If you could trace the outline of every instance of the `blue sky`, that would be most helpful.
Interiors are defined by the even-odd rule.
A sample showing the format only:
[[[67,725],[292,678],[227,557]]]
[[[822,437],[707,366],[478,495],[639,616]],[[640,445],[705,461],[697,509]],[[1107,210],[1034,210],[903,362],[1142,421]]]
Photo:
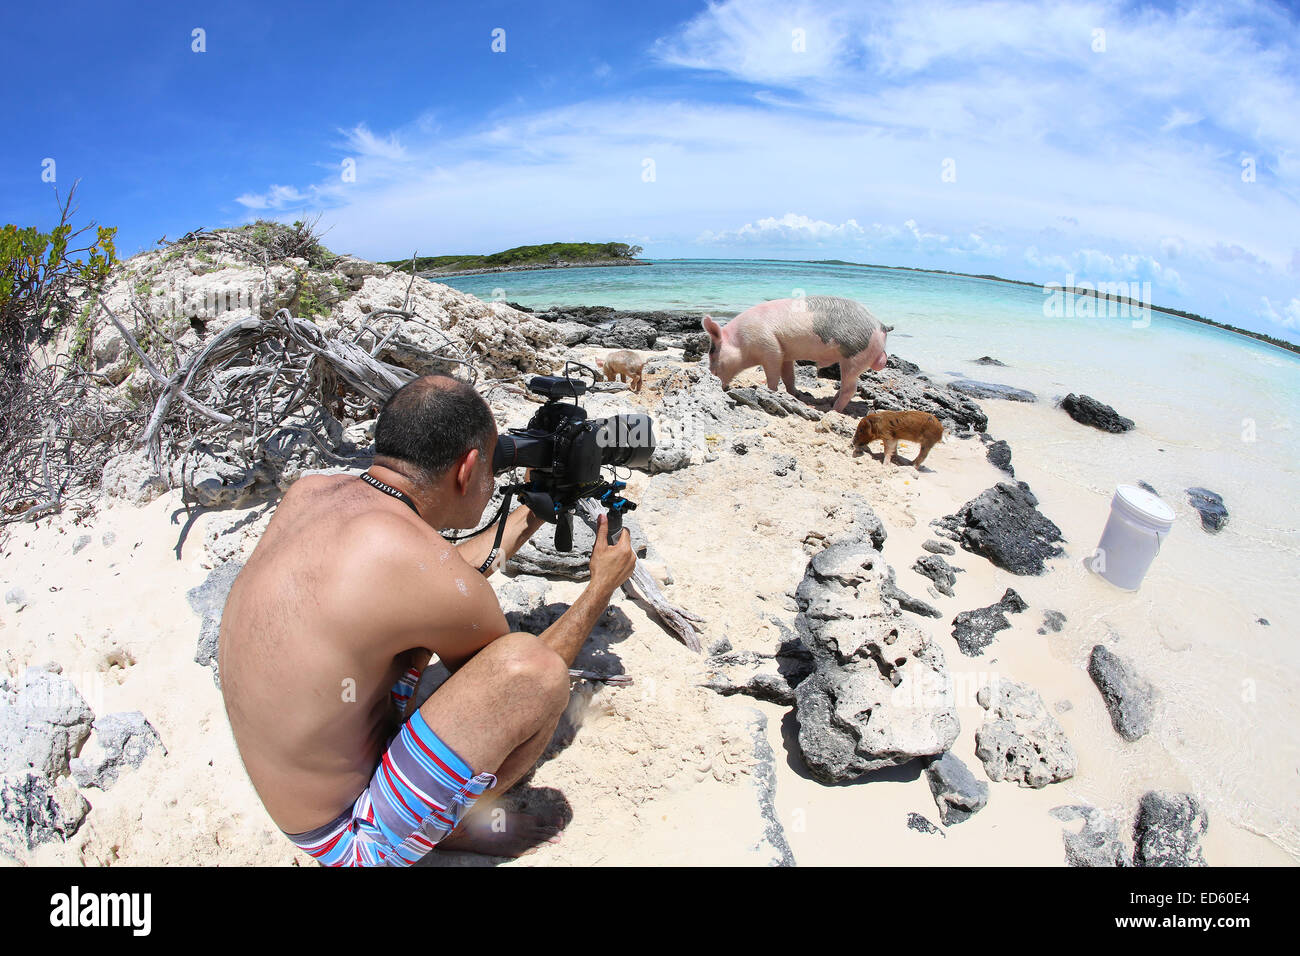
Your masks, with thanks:
[[[226,4],[183,9],[177,4],[9,6],[0,45],[15,102],[0,149],[0,220],[48,226],[55,206],[41,163],[52,158],[61,190],[78,178],[81,214],[119,228],[119,249],[128,255],[192,228],[321,213],[330,247],[371,258],[496,250],[518,244],[559,240],[626,241],[644,245],[647,256],[829,258],[995,274],[1033,281],[1150,282],[1153,301],[1300,341],[1300,12],[1277,3],[876,2],[566,3]],[[206,52],[192,51],[194,28],[205,30]],[[491,50],[497,28],[504,30],[505,52]]]

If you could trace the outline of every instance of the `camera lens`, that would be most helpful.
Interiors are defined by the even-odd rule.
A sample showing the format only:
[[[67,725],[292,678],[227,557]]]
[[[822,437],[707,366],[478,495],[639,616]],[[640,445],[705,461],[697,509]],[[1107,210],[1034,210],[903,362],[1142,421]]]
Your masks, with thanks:
[[[649,415],[642,413],[611,416],[594,422],[598,427],[597,442],[601,450],[601,462],[605,465],[622,466],[632,468],[643,468],[648,465],[655,448],[652,419]]]

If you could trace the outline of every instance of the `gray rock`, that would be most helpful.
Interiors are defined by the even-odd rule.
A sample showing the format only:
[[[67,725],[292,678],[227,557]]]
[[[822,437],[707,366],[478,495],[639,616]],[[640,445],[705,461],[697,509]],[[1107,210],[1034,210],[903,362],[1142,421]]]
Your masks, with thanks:
[[[1024,787],[1040,788],[1073,777],[1077,767],[1077,756],[1059,724],[1047,709],[1038,693],[1032,689],[1009,680],[998,680],[980,689],[976,700],[987,712],[984,722],[976,732],[976,754],[983,763],[988,777],[994,781],[1008,780]]]
[[[941,618],[943,613],[933,606],[905,592],[897,585],[893,568],[890,567],[881,588],[882,596],[894,602],[903,610],[923,616],[934,618]]]
[[[950,597],[954,595],[953,589],[956,579],[956,571],[944,558],[938,555],[926,555],[917,559],[913,566],[913,570],[932,580],[939,593]]]
[[[989,783],[978,780],[961,760],[949,751],[940,757],[928,762],[925,773],[933,796],[939,809],[942,822],[946,825],[952,825],[967,820],[986,805],[989,792]]]
[[[703,358],[708,352],[710,345],[710,338],[707,332],[700,331],[685,336],[683,343],[683,360],[687,362],[696,362]]]
[[[705,681],[704,686],[724,696],[740,694],[784,706],[793,706],[795,702],[795,693],[786,678],[778,673],[765,672],[752,674],[741,683],[721,674],[713,674]]]
[[[109,531],[102,536],[101,541],[102,546],[106,548],[111,547],[115,542],[117,537],[115,532]]]
[[[1038,634],[1045,634],[1049,632],[1058,633],[1062,630],[1063,626],[1067,619],[1065,615],[1060,611],[1048,609],[1044,613],[1043,625],[1038,630]]]
[[[187,599],[192,609],[201,619],[200,633],[194,659],[196,663],[211,668],[214,681],[219,688],[218,658],[220,623],[226,600],[233,583],[243,566],[242,562],[231,560],[213,569],[203,583],[187,592]]]
[[[1194,508],[1199,512],[1203,529],[1210,533],[1218,533],[1227,522],[1229,514],[1220,495],[1207,489],[1199,487],[1187,488],[1188,499]]]
[[[713,460],[719,457],[706,439],[711,434],[730,435],[764,420],[762,413],[739,405],[721,386],[720,380],[700,364],[671,371],[658,381],[663,391],[663,400],[655,414],[656,448],[648,468],[651,473],[667,472]]]
[[[530,575],[517,575],[498,584],[494,589],[503,613],[527,613],[545,604],[551,583],[547,578]]]
[[[1067,713],[1073,710],[1072,702],[1067,699],[1062,699],[1054,705],[1058,713]]]
[[[1270,626],[1270,622],[1266,619],[1262,617],[1258,618],[1255,622],[1263,626]]]
[[[1006,363],[986,355],[974,360],[974,363],[979,365],[988,366],[1006,367]]]
[[[155,471],[146,449],[136,449],[110,458],[104,465],[101,482],[101,490],[111,497],[121,498],[137,506],[145,505],[168,491],[170,487],[166,478]]]
[[[588,345],[609,348],[623,348],[637,350],[653,350],[664,346],[656,346],[658,333],[654,326],[645,322],[628,319],[620,319],[608,325],[594,327],[584,341]]]
[[[1127,867],[1132,865],[1131,854],[1119,835],[1119,823],[1115,818],[1093,807],[1085,805],[1067,805],[1053,808],[1050,813],[1054,818],[1066,822],[1082,819],[1085,825],[1077,832],[1064,831],[1063,836],[1067,861],[1073,867]]]
[[[946,834],[924,816],[917,813],[913,812],[908,814],[907,819],[907,825],[909,829],[928,835],[937,834],[946,838]]]
[[[996,603],[982,608],[961,612],[954,618],[952,635],[962,653],[968,656],[981,656],[985,648],[992,643],[997,632],[1012,626],[1005,614],[1023,612],[1028,606],[1014,589],[1007,589],[1001,599]]]
[[[727,653],[733,650],[732,644],[728,638],[724,636],[710,644],[707,650],[710,656],[716,656]]]
[[[6,591],[5,600],[7,604],[22,606],[26,604],[27,600],[25,590],[20,587],[16,586]]]
[[[90,535],[80,535],[74,543],[72,553],[76,554],[78,553],[91,543],[92,539]]]
[[[849,543],[866,540],[876,551],[882,551],[887,538],[887,532],[881,520],[876,514],[866,498],[856,492],[845,491],[840,493],[839,498],[824,506],[824,527],[836,529],[823,537],[827,544]]]
[[[1147,482],[1141,480],[1137,482],[1140,488],[1157,497],[1160,497],[1155,488]]]
[[[91,806],[67,778],[54,783],[35,771],[27,770],[3,774],[0,778],[0,852],[19,860],[24,852],[44,843],[66,840],[77,832]]]
[[[1062,555],[1065,551],[1056,543],[1064,541],[1060,529],[1037,509],[1038,501],[1025,482],[1001,482],[965,504],[956,514],[934,521],[934,525],[947,531],[967,550],[987,558],[997,566],[1020,575],[1043,574],[1046,560]]]
[[[783,391],[775,392],[764,387],[745,386],[729,388],[727,394],[738,403],[767,413],[776,417],[785,417],[793,415],[810,420],[818,420],[821,416],[820,412],[797,398]]]
[[[1153,716],[1155,692],[1151,684],[1136,673],[1130,664],[1108,650],[1105,646],[1098,644],[1091,651],[1088,672],[1101,692],[1115,730],[1126,740],[1135,741],[1149,732]]]
[[[890,570],[877,550],[864,540],[833,545],[813,556],[795,593],[799,610],[795,624],[801,644],[811,657],[812,672],[797,684],[795,695],[799,747],[812,775],[828,784],[850,780],[869,772],[948,750],[960,729],[950,690],[950,679],[942,652],[924,633],[906,621],[882,590]]]
[[[595,532],[580,518],[575,516],[572,523],[572,549],[566,552],[557,551],[554,546],[554,525],[548,525],[537,532],[505,565],[505,570],[512,574],[539,575],[585,582],[589,576],[589,561],[595,541]],[[624,527],[630,533],[633,550],[641,557],[645,556],[648,540],[643,530],[632,514],[625,514]]]
[[[1162,791],[1149,791],[1141,799],[1133,833],[1135,865],[1151,867],[1190,866],[1207,866],[1200,840],[1208,830],[1208,815],[1200,801],[1190,794]]]
[[[798,470],[798,460],[793,456],[780,455],[775,458],[773,474],[778,477],[784,477],[791,473]]]
[[[84,787],[94,786],[106,791],[116,783],[121,772],[126,769],[138,767],[145,757],[155,746],[162,747],[162,753],[167,754],[155,729],[139,711],[109,714],[96,719],[93,724],[92,746],[97,748],[93,754],[83,754],[70,760],[70,772],[77,785]]]
[[[929,539],[922,543],[922,549],[933,554],[951,555],[955,554],[955,548],[951,544],[934,539]]]
[[[77,755],[90,732],[94,714],[71,680],[42,668],[30,667],[16,680],[0,676],[0,773],[33,771],[52,780],[68,772],[70,757]]]
[[[591,328],[582,324],[570,322],[560,322],[555,325],[564,345],[569,347],[586,342],[591,335]]]
[[[1133,429],[1136,423],[1121,415],[1113,408],[1089,396],[1070,393],[1060,403],[1060,407],[1077,422],[1111,433],[1122,433]]]
[[[966,379],[959,379],[949,383],[949,387],[959,394],[978,399],[985,400],[992,399],[1013,401],[1025,403],[1033,403],[1037,401],[1036,395],[1030,391],[1002,384]]]
[[[999,440],[991,443],[986,447],[986,457],[989,462],[1009,476],[1014,477],[1014,469],[1011,463],[1011,450],[1009,444],[1004,440]]]

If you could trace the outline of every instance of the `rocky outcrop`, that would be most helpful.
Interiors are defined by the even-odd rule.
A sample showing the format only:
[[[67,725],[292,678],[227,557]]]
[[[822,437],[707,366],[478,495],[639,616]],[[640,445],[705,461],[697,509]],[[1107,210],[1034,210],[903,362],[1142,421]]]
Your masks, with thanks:
[[[1008,680],[998,680],[981,688],[977,694],[977,703],[987,711],[984,722],[976,732],[976,753],[991,781],[1013,781],[1022,786],[1036,789],[1073,777],[1077,767],[1077,756],[1059,724],[1047,709],[1038,693],[1027,686]]]
[[[1006,367],[1006,364],[995,358],[985,355],[972,361],[976,364],[986,366]]]
[[[77,832],[91,807],[69,778],[64,777],[55,784],[34,770],[0,774],[0,853],[20,860],[22,854],[44,843],[65,841]]]
[[[101,489],[108,496],[120,498],[136,506],[143,506],[169,490],[168,482],[156,472],[144,448],[131,450],[107,460],[102,474]]]
[[[967,820],[986,805],[989,792],[989,783],[977,779],[965,764],[950,751],[940,757],[929,761],[925,773],[932,794],[939,809],[942,822],[946,825],[952,825]]]
[[[795,626],[802,643],[812,656],[813,671],[795,689],[799,747],[812,774],[824,783],[847,781],[874,770],[947,751],[960,731],[950,692],[950,680],[942,651],[900,615],[896,605],[881,593],[888,569],[879,553],[866,540],[829,546],[811,559],[795,595],[799,610]]]
[[[1027,575],[1044,573],[1046,560],[1064,554],[1057,542],[1065,541],[1059,527],[1037,510],[1038,501],[1025,482],[1001,482],[965,504],[956,514],[937,520],[931,523],[971,552],[986,557],[996,565],[1016,574]]]
[[[1121,415],[1113,408],[1089,396],[1070,393],[1060,403],[1060,407],[1077,422],[1111,433],[1122,433],[1135,429],[1135,422]]]
[[[59,673],[56,665],[53,670],[31,666],[17,679],[0,676],[0,773],[32,771],[51,780],[68,773],[70,757],[77,755],[90,733],[94,715],[75,685]]]
[[[929,539],[922,543],[923,550],[933,554],[951,555],[955,554],[955,549],[951,544],[935,539]]]
[[[1011,448],[1005,440],[1000,440],[990,443],[986,448],[986,457],[989,462],[1009,476],[1014,478],[1014,469],[1011,463]]]
[[[1208,815],[1200,801],[1190,794],[1160,791],[1149,791],[1141,799],[1133,833],[1134,851],[1133,862],[1139,866],[1207,866],[1200,842],[1208,829]]]
[[[776,392],[763,387],[744,386],[730,388],[727,393],[735,402],[767,413],[776,417],[785,417],[792,415],[815,421],[821,418],[821,412],[785,392]]]
[[[1063,837],[1067,862],[1073,867],[1126,867],[1132,865],[1131,854],[1120,835],[1119,822],[1112,816],[1094,807],[1085,805],[1067,805],[1053,808],[1050,812],[1053,817],[1066,823],[1081,819],[1085,822],[1078,832],[1064,831]]]
[[[656,447],[648,469],[652,473],[671,471],[716,459],[718,454],[707,441],[708,435],[729,434],[763,421],[763,414],[753,409],[740,407],[722,388],[719,380],[701,364],[673,370],[660,381],[663,393],[662,403],[654,412]]]
[[[1130,664],[1113,653],[1103,645],[1099,644],[1092,649],[1089,662],[1088,673],[1102,694],[1114,728],[1127,741],[1137,741],[1150,730],[1154,711],[1155,691],[1151,684],[1136,673]]]
[[[918,558],[913,566],[913,570],[933,581],[936,589],[942,594],[949,597],[954,596],[953,587],[956,580],[956,570],[944,558],[938,555],[932,554]]]
[[[1027,609],[1027,605],[1014,589],[1007,589],[1001,599],[996,603],[985,607],[959,613],[952,621],[953,627],[952,635],[962,653],[968,656],[981,656],[986,647],[992,643],[997,632],[1012,626],[1005,614],[1022,612]]]
[[[657,344],[658,332],[654,326],[645,322],[625,319],[592,328],[583,341],[588,345],[608,348],[642,350],[662,350],[665,346]]]
[[[823,505],[824,520],[818,526],[836,529],[828,533],[812,530],[805,538],[805,543],[816,541],[822,546],[866,540],[876,551],[882,551],[887,538],[887,531],[865,497],[856,492],[843,491],[838,499]]]
[[[958,393],[979,400],[1003,400],[1027,403],[1033,403],[1037,401],[1035,394],[1027,390],[1001,384],[968,379],[958,379],[949,383],[949,388]]]
[[[225,603],[234,580],[242,568],[242,562],[233,560],[217,566],[201,584],[187,592],[187,599],[193,611],[201,619],[200,630],[194,661],[202,666],[210,667],[214,681],[219,688],[218,657],[220,625]]]
[[[79,786],[108,790],[116,783],[123,770],[138,767],[149,752],[159,746],[166,753],[156,730],[139,711],[107,714],[94,721],[91,741],[80,756],[70,759],[70,773]]]
[[[1188,499],[1191,504],[1199,513],[1203,530],[1210,533],[1216,533],[1221,530],[1228,520],[1229,514],[1221,496],[1214,492],[1200,487],[1187,488]]]

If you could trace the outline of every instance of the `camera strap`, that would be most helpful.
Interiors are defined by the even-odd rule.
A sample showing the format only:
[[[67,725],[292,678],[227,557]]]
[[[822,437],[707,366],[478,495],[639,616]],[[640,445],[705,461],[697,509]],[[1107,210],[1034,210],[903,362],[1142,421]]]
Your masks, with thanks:
[[[410,507],[417,517],[421,517],[418,508],[413,500],[407,494],[376,478],[367,471],[359,475],[360,479],[383,492],[402,501]]]
[[[509,513],[509,509],[513,493],[512,488],[506,488],[500,511],[500,517],[492,549],[484,563],[478,567],[478,572],[485,575],[499,553],[505,526]]]

